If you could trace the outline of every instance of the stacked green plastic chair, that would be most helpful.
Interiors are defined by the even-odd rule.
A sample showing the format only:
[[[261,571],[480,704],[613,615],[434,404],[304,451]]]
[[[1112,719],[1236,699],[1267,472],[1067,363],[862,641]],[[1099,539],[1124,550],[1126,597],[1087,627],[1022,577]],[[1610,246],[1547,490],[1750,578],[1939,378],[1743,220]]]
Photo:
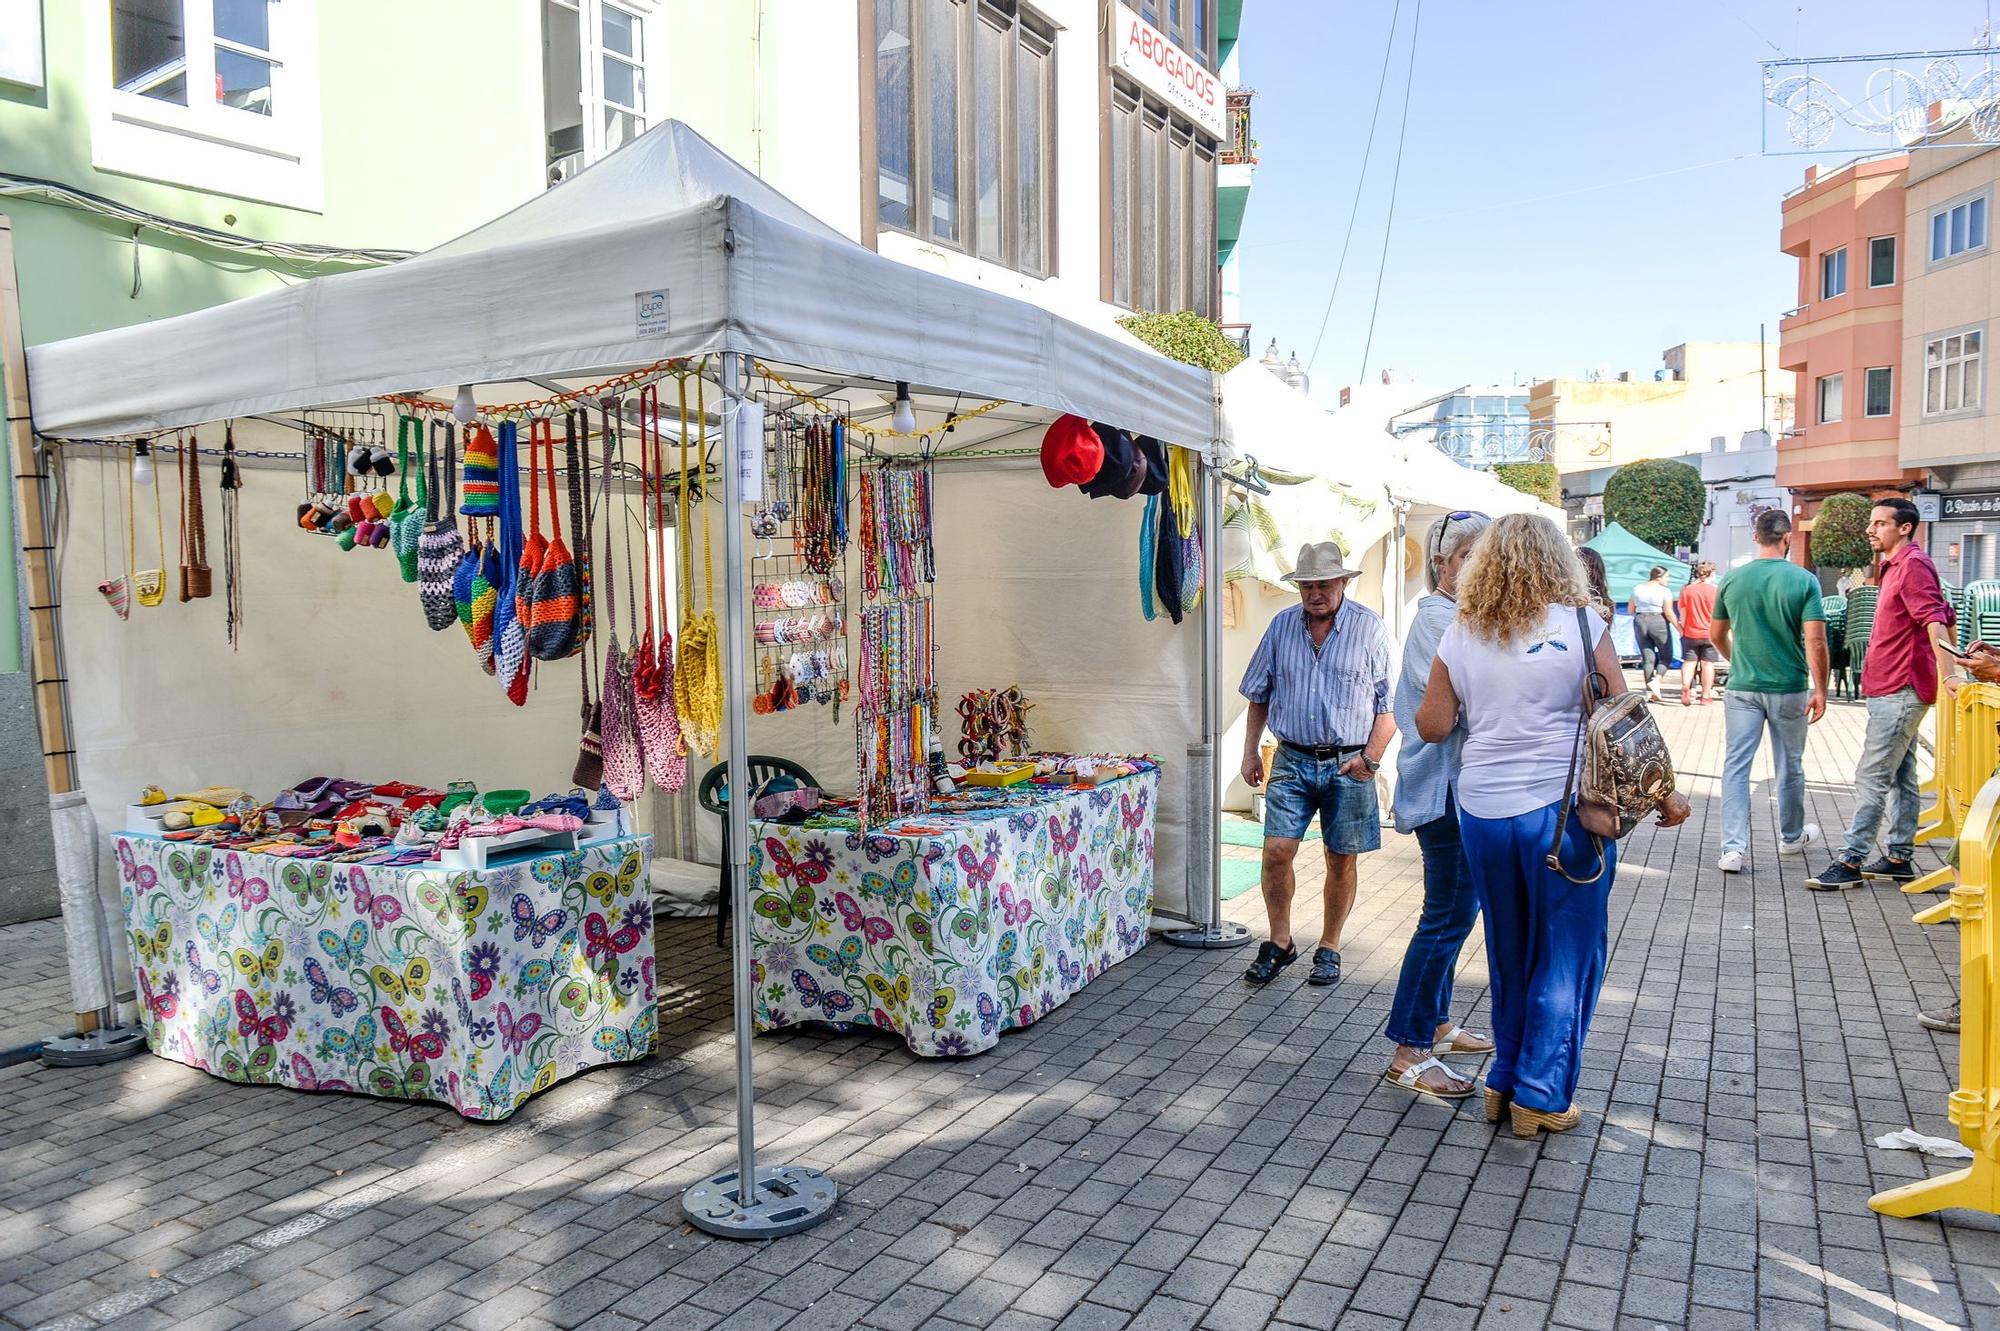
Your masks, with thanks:
[[[1970,584],[1964,589],[1962,605],[1955,607],[1959,613],[1958,645],[1962,651],[1974,641],[2000,644],[2000,580],[1980,580]]]
[[[1823,597],[1823,601],[1829,656],[1829,669],[1836,696],[1853,696],[1849,682],[1849,657],[1845,636],[1847,612],[1847,598],[1843,595],[1836,594]]]
[[[1963,651],[1972,639],[1968,636],[1970,623],[1967,608],[1966,588],[1946,581],[1941,581],[1941,589],[1953,614],[1958,648]]]
[[[1864,671],[1866,650],[1872,630],[1879,593],[1878,587],[1864,585],[1852,589],[1847,595],[1845,639],[1847,645],[1852,679],[1858,684]]]

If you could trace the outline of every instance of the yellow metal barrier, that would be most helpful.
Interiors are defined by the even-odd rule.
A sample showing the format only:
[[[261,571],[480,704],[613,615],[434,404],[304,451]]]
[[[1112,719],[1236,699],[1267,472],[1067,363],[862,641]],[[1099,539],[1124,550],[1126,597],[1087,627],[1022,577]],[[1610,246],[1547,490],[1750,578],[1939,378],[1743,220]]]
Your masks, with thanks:
[[[1991,897],[1996,857],[2000,857],[2000,778],[1986,780],[1960,821],[1960,882],[1950,893],[1953,912],[1961,922],[1961,1023],[1959,1088],[1948,1096],[1948,1118],[1974,1156],[1971,1166],[1945,1175],[1883,1191],[1869,1198],[1871,1210],[1905,1218],[1957,1207],[2000,1215],[2000,1085],[2000,1049],[1996,1044],[1995,920]]]
[[[1956,836],[1957,824],[1945,787],[1946,775],[1955,727],[1946,705],[1948,694],[1945,686],[1949,673],[1941,663],[1938,668],[1938,705],[1932,709],[1934,773],[1919,787],[1920,795],[1935,795],[1935,803],[1920,813],[1918,830],[1913,841],[1919,845]]]
[[[1937,707],[1939,808],[1943,825],[1956,830],[1964,828],[1969,804],[2000,765],[2000,685],[1960,682],[1955,690],[1940,688]],[[1942,867],[1902,885],[1903,892],[1913,894],[1939,891],[1951,886],[1954,875],[1950,867]],[[1935,923],[1952,915],[1947,901],[1916,916],[1918,923]]]

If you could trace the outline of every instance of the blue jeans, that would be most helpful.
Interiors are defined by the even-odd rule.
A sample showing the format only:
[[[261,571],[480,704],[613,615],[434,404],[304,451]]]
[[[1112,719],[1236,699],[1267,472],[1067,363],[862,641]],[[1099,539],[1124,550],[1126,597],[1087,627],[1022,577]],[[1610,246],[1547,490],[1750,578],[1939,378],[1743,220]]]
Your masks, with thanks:
[[[1800,840],[1805,825],[1803,755],[1808,730],[1807,711],[1809,692],[1770,693],[1730,689],[1724,698],[1727,746],[1722,789],[1722,852],[1747,852],[1750,832],[1750,772],[1765,729],[1771,734],[1779,810],[1779,830],[1787,844]]]
[[[1266,808],[1264,826],[1267,837],[1302,839],[1316,813],[1318,817],[1328,853],[1351,855],[1380,849],[1379,803],[1374,779],[1357,780],[1339,773],[1344,759],[1316,759],[1280,746],[1274,758],[1265,789]]]
[[[1455,801],[1448,794],[1444,815],[1415,829],[1424,866],[1424,899],[1420,918],[1405,955],[1385,1034],[1398,1045],[1428,1049],[1435,1040],[1437,1027],[1449,1018],[1455,966],[1480,908],[1467,864]]]
[[[1602,986],[1608,952],[1608,897],[1616,872],[1617,844],[1604,842],[1604,869],[1591,884],[1574,884],[1545,865],[1562,800],[1513,818],[1485,819],[1460,811],[1465,856],[1484,913],[1496,1049],[1486,1075],[1486,1085],[1530,1109],[1559,1113],[1571,1107],[1579,1078],[1581,1054]],[[1591,836],[1574,816],[1567,823],[1561,861],[1570,872],[1582,877],[1596,862]]]
[[[1916,767],[1916,737],[1928,705],[1919,698],[1913,688],[1906,687],[1891,694],[1866,699],[1868,718],[1861,757],[1854,783],[1857,807],[1846,833],[1841,859],[1851,865],[1859,865],[1872,851],[1887,808],[1888,818],[1886,849],[1889,858],[1902,862],[1912,859],[1920,811]]]

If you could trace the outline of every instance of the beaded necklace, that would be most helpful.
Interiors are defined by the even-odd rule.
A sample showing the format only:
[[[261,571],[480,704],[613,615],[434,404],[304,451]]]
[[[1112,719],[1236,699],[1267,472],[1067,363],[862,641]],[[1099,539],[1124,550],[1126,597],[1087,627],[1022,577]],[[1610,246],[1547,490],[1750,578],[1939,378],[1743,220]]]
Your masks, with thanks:
[[[845,554],[847,539],[845,504],[844,422],[815,416],[806,428],[794,528],[795,550],[810,572],[825,576]]]

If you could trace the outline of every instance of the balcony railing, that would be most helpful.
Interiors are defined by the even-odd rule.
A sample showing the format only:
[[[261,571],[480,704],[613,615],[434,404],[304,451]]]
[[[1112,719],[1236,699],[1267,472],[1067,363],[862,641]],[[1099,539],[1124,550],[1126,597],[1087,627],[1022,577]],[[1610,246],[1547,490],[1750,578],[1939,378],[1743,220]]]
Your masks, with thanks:
[[[1256,143],[1251,134],[1251,102],[1255,89],[1232,89],[1226,93],[1229,139],[1219,154],[1221,164],[1253,164],[1257,162]]]
[[[1250,336],[1251,324],[1246,322],[1225,322],[1218,325],[1221,332],[1237,344],[1246,358],[1250,355]]]

